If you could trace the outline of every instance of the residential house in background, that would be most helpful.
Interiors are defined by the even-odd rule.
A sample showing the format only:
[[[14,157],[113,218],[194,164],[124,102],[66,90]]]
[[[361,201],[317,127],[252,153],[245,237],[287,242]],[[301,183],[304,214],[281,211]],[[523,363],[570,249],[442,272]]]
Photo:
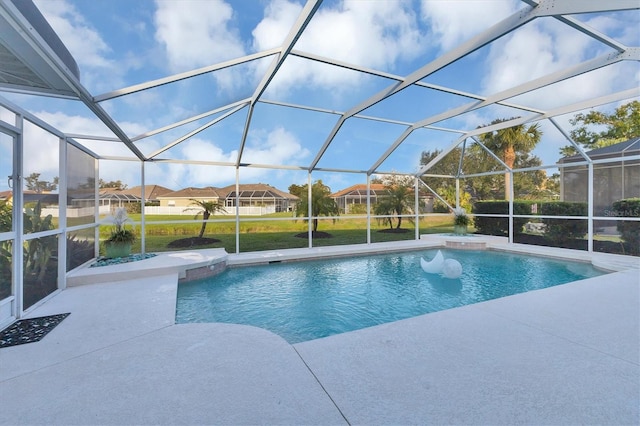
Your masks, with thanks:
[[[195,188],[197,187],[189,187],[169,192],[158,196],[159,206],[145,206],[145,214],[154,215],[195,215],[197,206],[193,205],[193,200],[209,202],[221,202],[221,197],[217,188],[213,187]]]
[[[336,202],[342,214],[356,213],[366,213],[367,193],[367,184],[357,184],[336,192],[330,195]],[[371,205],[375,205],[378,201],[378,197],[383,196],[385,192],[385,184],[370,184]]]
[[[613,202],[628,198],[640,197],[640,162],[637,158],[640,153],[640,138],[634,138],[627,141],[586,152],[587,156],[594,161],[593,171],[594,177],[593,182],[594,216],[607,216],[611,214]],[[579,154],[560,159],[557,163],[565,165],[560,171],[560,199],[564,201],[581,202],[588,203],[588,167],[583,157]],[[608,158],[619,158],[612,162],[599,162]],[[636,156],[636,159],[627,160],[623,158]]]
[[[125,209],[129,203],[140,203],[142,198],[138,195],[130,194],[115,188],[103,188],[99,190],[98,198],[99,196],[99,214],[109,214],[114,212],[116,208],[125,207]],[[88,199],[91,199],[89,195]]]
[[[125,207],[130,203],[140,203],[143,195],[142,190],[142,186],[137,186],[122,190],[114,188],[103,188],[99,190],[99,195],[100,211],[112,211],[118,207]],[[159,205],[159,201],[158,197],[164,194],[172,192],[172,190],[159,185],[145,185],[144,190],[144,197],[145,203],[153,205]]]
[[[212,187],[198,188],[191,187],[171,192],[158,196],[159,208],[145,207],[145,214],[194,214],[194,210],[187,210],[194,208],[192,200],[219,202],[225,207],[227,215],[236,215],[236,206],[238,206],[240,215],[262,215],[293,210],[298,200],[296,196],[273,187],[267,184],[245,184],[239,185],[239,193],[236,195],[236,185],[231,185],[221,188]],[[225,214],[223,211],[215,214]]]
[[[367,192],[367,184],[356,184],[340,191],[334,193],[330,195],[336,202],[342,214],[366,214]],[[387,194],[386,186],[383,184],[370,184],[369,188],[371,196],[371,205],[373,211],[373,206],[379,202],[379,200]],[[433,212],[433,196],[423,191],[419,191],[419,196],[422,206],[421,208],[423,212]],[[410,192],[413,194],[413,187]]]
[[[227,211],[234,211],[236,204],[242,208],[256,208],[264,210],[263,214],[293,211],[299,199],[297,196],[280,190],[267,184],[245,184],[239,185],[239,193],[236,194],[236,185],[230,185],[219,190],[224,194],[224,204]]]
[[[144,185],[144,200],[147,205],[159,205],[160,203],[158,197],[163,195],[169,193],[173,192],[173,190],[160,185]],[[123,193],[136,196],[141,198],[142,192],[142,188],[140,185],[120,191]]]

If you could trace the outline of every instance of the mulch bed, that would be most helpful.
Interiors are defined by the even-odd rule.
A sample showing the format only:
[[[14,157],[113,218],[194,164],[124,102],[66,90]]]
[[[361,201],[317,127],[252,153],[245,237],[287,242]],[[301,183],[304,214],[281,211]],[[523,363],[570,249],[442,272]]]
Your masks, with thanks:
[[[221,241],[219,239],[203,237],[202,238],[198,237],[191,237],[189,238],[185,238],[171,241],[167,245],[167,247],[174,248],[187,248],[213,244]]]
[[[380,233],[385,233],[398,234],[411,232],[411,230],[403,228],[386,228],[388,229],[383,229],[376,231]]]
[[[29,343],[37,342],[43,338],[67,317],[71,313],[64,313],[55,315],[19,320],[14,323],[7,328],[0,332],[0,348],[14,346]]]
[[[522,234],[514,236],[514,242],[518,243],[543,246],[573,249],[586,251],[588,248],[588,241],[584,239],[574,239],[561,243],[556,243],[549,240],[543,236],[539,235]],[[618,242],[606,241],[600,241],[594,240],[593,244],[593,248],[595,252],[609,253],[614,254],[630,254],[630,250]]]
[[[514,242],[519,243],[544,246],[567,248],[587,251],[587,241],[583,239],[572,240],[559,244],[550,241],[543,236],[527,234],[523,234],[514,236]],[[166,246],[170,248],[191,248],[220,242],[220,240],[213,238],[205,238],[191,237],[171,241]],[[594,241],[594,251],[615,254],[630,254],[630,250],[626,249],[619,243],[607,241]],[[402,233],[413,232],[412,230],[401,228],[380,229],[376,232],[385,233]],[[322,231],[316,231],[312,233],[313,239],[320,239],[333,238],[332,234]],[[295,233],[295,237],[307,239],[309,232]]]
[[[317,239],[328,238],[332,238],[334,237],[330,234],[325,232],[319,231],[316,231],[312,232],[312,238]],[[308,238],[308,232],[304,232],[296,234],[295,233],[295,237],[300,238]]]

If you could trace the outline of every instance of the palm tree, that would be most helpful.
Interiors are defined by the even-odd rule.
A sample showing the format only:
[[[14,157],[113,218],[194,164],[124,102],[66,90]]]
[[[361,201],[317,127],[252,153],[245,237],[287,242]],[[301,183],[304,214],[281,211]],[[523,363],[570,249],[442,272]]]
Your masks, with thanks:
[[[193,218],[197,218],[201,213],[203,216],[203,222],[199,233],[198,238],[202,238],[206,229],[207,221],[211,215],[217,212],[226,212],[226,210],[221,202],[215,201],[200,200],[194,199],[190,199],[191,202],[190,205],[198,206],[191,208],[186,209],[183,211],[194,210],[199,210]]]
[[[398,219],[396,229],[401,229],[402,215],[408,213],[412,213],[413,211],[412,205],[413,201],[412,193],[409,187],[401,184],[396,185],[387,185],[386,190],[387,192],[376,205],[374,212],[377,215],[383,215],[387,216],[395,214]],[[393,217],[387,217],[382,219],[382,221],[388,223],[390,228],[393,228]]]
[[[490,150],[497,154],[511,170],[512,170],[516,160],[516,153],[521,152],[529,153],[539,143],[542,135],[539,124],[537,123],[527,126],[523,124],[500,130],[485,133],[479,136],[480,141]],[[510,173],[505,173],[505,199],[509,201],[510,197],[511,177]],[[488,125],[492,125],[511,120],[513,119],[496,119]]]
[[[312,204],[311,202],[311,216],[313,216],[313,233],[317,232],[319,216],[339,216],[339,209],[337,204],[334,199],[330,197],[331,191],[329,187],[323,184],[321,180],[317,180],[312,186],[311,191]],[[297,205],[296,212],[296,216],[309,216],[309,205],[307,185],[304,185],[301,194],[300,200]]]

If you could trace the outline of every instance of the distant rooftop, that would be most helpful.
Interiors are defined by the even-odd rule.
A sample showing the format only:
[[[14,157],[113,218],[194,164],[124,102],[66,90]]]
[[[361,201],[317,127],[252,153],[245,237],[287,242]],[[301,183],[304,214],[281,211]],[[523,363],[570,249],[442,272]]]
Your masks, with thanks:
[[[600,148],[595,149],[585,152],[588,157],[592,159],[635,155],[640,154],[640,136],[626,141]],[[581,154],[574,155],[562,158],[559,162],[563,163],[566,162],[574,162],[584,160]]]

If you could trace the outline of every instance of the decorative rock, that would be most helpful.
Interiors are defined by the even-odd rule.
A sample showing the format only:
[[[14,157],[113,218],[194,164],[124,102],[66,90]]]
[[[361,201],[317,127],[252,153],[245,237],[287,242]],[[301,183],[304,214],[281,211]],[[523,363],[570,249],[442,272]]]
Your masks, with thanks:
[[[134,254],[124,257],[110,258],[106,258],[102,257],[97,259],[96,262],[92,263],[89,267],[97,267],[113,265],[132,262],[143,260],[157,256],[153,253],[146,253],[144,254]]]

